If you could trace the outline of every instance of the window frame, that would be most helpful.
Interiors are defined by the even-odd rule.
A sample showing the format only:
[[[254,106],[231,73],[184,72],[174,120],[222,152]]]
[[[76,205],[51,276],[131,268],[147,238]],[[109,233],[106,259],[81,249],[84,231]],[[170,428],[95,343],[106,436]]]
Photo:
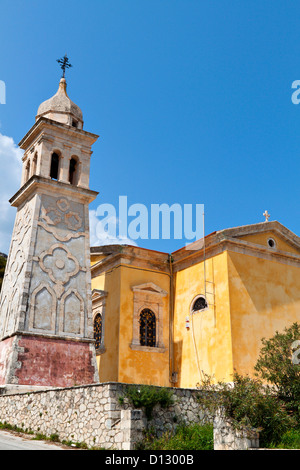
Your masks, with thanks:
[[[99,314],[101,314],[102,320],[102,330],[100,346],[99,348],[95,348],[96,352],[96,355],[100,355],[106,352],[105,343],[105,317],[106,305],[106,301],[108,294],[108,292],[101,290],[97,289],[93,289],[92,294],[92,302],[93,324],[93,333],[94,333],[94,329],[96,317]],[[94,334],[93,336],[94,339]]]
[[[80,177],[80,161],[78,156],[73,154],[69,160],[68,177],[68,179],[69,183],[73,186],[78,186]],[[71,163],[72,161],[75,162],[74,169],[74,170],[71,174]]]
[[[58,181],[60,180],[60,173],[61,159],[62,157],[60,152],[56,150],[52,150],[54,151],[51,153],[50,163],[50,167],[49,176],[51,179],[51,180]],[[58,158],[57,167],[57,176],[56,178],[52,176],[52,170],[53,158],[55,154]]]
[[[198,294],[198,295],[194,297],[190,305],[190,313],[191,315],[206,311],[209,309],[209,305],[207,300],[204,294]],[[199,298],[203,298],[205,301],[206,305],[203,309],[195,310],[193,308],[196,302]]]
[[[103,320],[102,315],[100,311],[97,311],[95,314],[93,321],[93,327],[94,335],[95,345],[96,351],[100,349],[102,344],[103,332]],[[99,346],[97,346],[97,342],[98,342],[95,336],[95,324],[98,317],[102,318],[101,319],[101,324],[100,337]]]
[[[163,340],[164,322],[167,328],[167,319],[168,317],[164,299],[169,294],[154,283],[150,282],[144,284],[132,287],[133,295],[133,316],[132,337],[132,341],[129,347],[133,350],[141,351],[145,352],[162,353],[166,351]],[[154,313],[156,320],[156,342],[155,346],[145,346],[140,344],[140,313],[145,309],[149,309]]]

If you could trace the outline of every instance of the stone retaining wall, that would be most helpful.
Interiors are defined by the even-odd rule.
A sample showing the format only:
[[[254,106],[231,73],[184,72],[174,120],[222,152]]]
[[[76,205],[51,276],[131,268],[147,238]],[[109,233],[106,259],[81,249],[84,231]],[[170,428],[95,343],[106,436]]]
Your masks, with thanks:
[[[144,414],[141,410],[133,410],[126,400],[120,405],[119,397],[123,395],[126,384],[114,383],[105,383],[67,388],[60,388],[0,396],[0,422],[4,422],[48,436],[52,434],[57,434],[60,440],[85,443],[90,447],[112,448],[118,450],[133,450],[135,445],[143,436],[148,424]],[[151,427],[155,429],[158,436],[167,430],[171,431],[180,423],[188,424],[207,421],[198,399],[200,390],[180,389],[171,389],[174,396],[174,403],[168,408],[162,410],[158,405],[153,411],[153,418],[150,423]]]
[[[256,430],[252,429],[246,429],[246,428],[239,430],[235,429],[232,424],[228,419],[224,417],[224,413],[220,410],[219,410],[214,419],[214,450],[240,450],[259,449],[259,434]]]

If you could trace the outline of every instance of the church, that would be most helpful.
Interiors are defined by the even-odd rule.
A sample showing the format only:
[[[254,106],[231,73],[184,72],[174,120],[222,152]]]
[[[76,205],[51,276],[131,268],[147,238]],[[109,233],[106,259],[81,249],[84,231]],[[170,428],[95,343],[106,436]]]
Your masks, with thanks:
[[[218,381],[231,382],[234,371],[244,374],[253,374],[263,337],[268,338],[299,320],[300,304],[300,238],[277,221],[266,221],[260,223],[217,231],[196,242],[171,254],[163,253],[137,247],[116,245],[91,248],[92,300],[97,360],[101,382],[112,381],[189,388],[196,388],[207,375]]]
[[[83,111],[68,97],[66,80],[63,74],[57,93],[39,106],[34,124],[19,144],[24,153],[21,187],[10,200],[17,213],[0,299],[0,387],[63,387],[100,382],[117,382],[188,388],[198,387],[207,375],[219,380],[231,382],[233,371],[251,375],[259,353],[262,337],[270,337],[299,320],[300,300],[300,238],[279,222],[266,220],[255,224],[220,230],[172,253],[165,253],[128,245],[89,246],[89,205],[99,194],[89,188],[91,149],[98,136],[83,129]]]

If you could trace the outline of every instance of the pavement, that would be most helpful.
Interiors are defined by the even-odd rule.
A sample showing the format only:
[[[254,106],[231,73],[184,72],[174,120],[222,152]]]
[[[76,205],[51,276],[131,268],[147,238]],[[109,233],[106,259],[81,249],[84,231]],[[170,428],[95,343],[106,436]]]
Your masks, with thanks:
[[[46,441],[42,441],[32,440],[30,435],[28,438],[22,435],[17,435],[16,433],[0,430],[0,450],[49,450],[73,450],[65,446],[50,442]]]

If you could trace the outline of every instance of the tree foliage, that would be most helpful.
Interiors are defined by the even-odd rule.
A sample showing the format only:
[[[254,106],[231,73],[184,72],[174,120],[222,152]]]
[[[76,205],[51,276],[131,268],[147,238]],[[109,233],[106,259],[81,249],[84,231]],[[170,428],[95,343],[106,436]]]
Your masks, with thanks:
[[[293,362],[293,344],[300,339],[300,325],[294,322],[289,328],[285,328],[282,333],[277,332],[272,338],[268,339],[262,338],[262,347],[255,369],[258,377],[271,385],[275,388],[278,399],[282,400],[290,412],[297,413],[300,424],[300,365]]]
[[[214,385],[209,377],[207,377],[199,395],[199,400],[205,408],[209,410],[212,416],[216,414],[218,410],[222,409],[223,413],[230,421],[233,427],[237,429],[257,429],[260,433],[260,444],[266,447],[272,444],[280,442],[281,436],[288,430],[296,425],[295,420],[288,414],[283,402],[279,400],[274,390],[270,387],[266,387],[261,380],[252,378],[248,376],[245,377],[235,372],[232,383],[224,383],[220,382]]]
[[[262,340],[262,347],[255,367],[256,377],[242,376],[235,373],[231,384],[221,382],[213,386],[211,377],[206,377],[199,400],[210,410],[212,416],[221,408],[234,427],[239,428],[255,428],[260,430],[260,444],[267,447],[280,443],[282,436],[293,437],[294,441],[298,440],[300,425],[300,364],[298,364],[300,353],[300,326],[297,322],[288,327],[281,332],[277,332],[272,338]]]
[[[2,285],[4,274],[6,263],[6,258],[0,255],[0,290],[1,292]]]

